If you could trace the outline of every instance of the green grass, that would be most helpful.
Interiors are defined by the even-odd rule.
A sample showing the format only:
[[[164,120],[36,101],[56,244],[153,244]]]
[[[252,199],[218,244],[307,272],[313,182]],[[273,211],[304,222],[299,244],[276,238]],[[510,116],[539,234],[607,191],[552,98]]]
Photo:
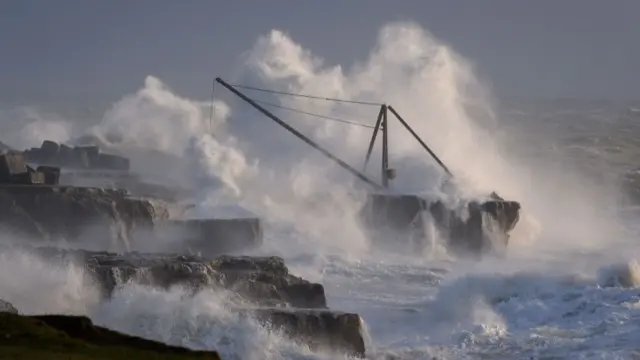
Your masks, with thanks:
[[[101,360],[112,359],[124,360],[129,359],[219,359],[217,352],[201,352],[193,351],[183,348],[170,346],[157,342],[127,335],[93,325],[89,319],[84,317],[50,315],[52,316],[24,316],[6,313],[0,313],[0,359],[49,359],[53,360],[64,359],[74,360],[95,359]]]

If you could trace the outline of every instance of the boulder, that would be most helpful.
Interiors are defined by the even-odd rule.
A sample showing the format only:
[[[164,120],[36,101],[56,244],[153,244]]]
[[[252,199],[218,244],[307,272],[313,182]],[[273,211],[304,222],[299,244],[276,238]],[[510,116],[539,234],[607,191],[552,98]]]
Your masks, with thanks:
[[[36,170],[38,171],[36,172],[42,173],[44,178],[44,183],[50,185],[55,185],[59,184],[60,176],[60,170],[58,167],[46,166],[38,166]]]
[[[18,314],[18,311],[12,304],[1,299],[0,300],[0,313],[7,313]]]
[[[326,310],[273,309],[258,309],[249,311],[258,321],[268,328],[281,331],[289,337],[306,344],[313,350],[328,349],[356,357],[365,357],[365,351],[364,330],[362,321],[359,315],[351,313],[345,313]]]
[[[43,154],[46,154],[47,157],[53,158],[57,156],[59,154],[60,148],[59,144],[55,142],[48,140],[44,140],[40,148]]]
[[[46,167],[41,167],[36,170],[27,165],[26,159],[22,153],[17,152],[1,153],[0,156],[0,184],[30,185],[37,184],[57,184],[59,170],[54,168]]]
[[[87,169],[98,169],[109,170],[128,171],[130,166],[130,160],[120,156],[109,154],[102,154],[97,146],[92,145],[71,147],[48,140],[45,140],[40,148],[34,148],[24,151],[24,154],[27,158],[29,162],[44,165],[58,166],[64,168]]]

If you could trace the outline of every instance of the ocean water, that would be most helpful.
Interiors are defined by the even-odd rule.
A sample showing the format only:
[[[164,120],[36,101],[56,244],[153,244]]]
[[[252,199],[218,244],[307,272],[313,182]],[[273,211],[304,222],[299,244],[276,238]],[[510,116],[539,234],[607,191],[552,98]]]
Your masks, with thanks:
[[[204,216],[229,205],[240,205],[266,220],[265,245],[246,253],[284,256],[292,273],[324,284],[331,309],[360,313],[366,328],[368,359],[631,359],[640,357],[640,273],[638,250],[640,119],[639,104],[610,101],[526,99],[515,104],[496,99],[474,75],[470,62],[414,24],[391,23],[380,30],[377,47],[351,66],[324,64],[321,58],[277,30],[264,35],[247,52],[242,73],[233,81],[307,94],[389,103],[405,117],[455,174],[459,189],[446,195],[456,200],[495,190],[504,197],[522,202],[523,212],[506,256],[471,260],[453,257],[436,241],[425,253],[406,256],[373,250],[354,219],[363,187],[348,174],[321,158],[298,140],[219,88],[212,112],[207,102],[182,97],[156,77],[148,76],[138,91],[110,104],[7,104],[0,108],[1,141],[16,148],[36,147],[45,139],[70,142],[89,133],[111,150],[132,157],[132,167],[145,178],[166,181],[190,181],[197,189],[197,214]],[[190,297],[179,288],[163,291],[127,284],[108,302],[99,302],[96,291],[81,270],[71,265],[51,264],[24,254],[0,254],[0,296],[25,313],[61,312],[88,315],[99,324],[125,332],[193,348],[219,350],[225,359],[336,359],[344,357],[329,350],[314,352],[258,325],[253,319],[236,315],[232,298],[223,293],[205,291]],[[444,179],[443,173],[401,127],[390,123],[390,161],[399,173],[391,188],[398,192],[438,192]],[[358,168],[364,157],[371,130],[283,112],[277,113]],[[374,124],[378,109],[279,96],[265,98],[252,96],[310,112]],[[375,179],[379,170],[373,161],[367,172]]]

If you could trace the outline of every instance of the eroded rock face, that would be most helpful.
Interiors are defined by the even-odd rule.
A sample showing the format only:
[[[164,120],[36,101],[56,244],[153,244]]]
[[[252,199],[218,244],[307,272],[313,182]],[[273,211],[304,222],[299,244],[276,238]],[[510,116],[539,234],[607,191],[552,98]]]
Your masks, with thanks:
[[[118,286],[131,282],[164,288],[179,285],[191,289],[194,293],[201,289],[222,289],[236,295],[243,305],[233,311],[250,316],[268,329],[280,331],[285,335],[308,345],[311,349],[335,351],[361,357],[365,355],[364,330],[362,320],[357,314],[337,312],[328,310],[323,286],[290,274],[281,257],[242,257],[223,256],[212,260],[193,256],[185,256],[133,253],[119,254],[81,250],[67,250],[51,247],[20,247],[19,251],[29,251],[53,263],[71,262],[84,266],[102,288],[106,297],[110,296]],[[0,245],[0,251],[11,251],[19,248]]]
[[[442,237],[446,239],[448,248],[453,253],[478,255],[491,250],[496,246],[500,249],[507,247],[510,232],[519,220],[520,203],[513,201],[506,201],[495,194],[485,201],[468,201],[463,209],[454,209],[438,199],[428,200],[417,195],[379,194],[369,194],[360,214],[362,222],[374,245],[393,251],[402,250],[419,254],[432,244],[428,239],[426,217],[432,220]]]
[[[132,282],[164,288],[169,288],[176,285],[188,287],[195,291],[205,288],[222,288],[237,294],[242,300],[262,306],[309,308],[326,308],[326,299],[323,286],[290,274],[281,257],[252,257],[242,256],[238,257],[224,256],[212,260],[195,256],[131,253],[124,255],[105,252],[94,252],[83,250],[67,250],[51,247],[37,247],[30,250],[50,261],[71,262],[84,266],[94,276],[106,296],[110,296],[116,287],[128,282]]]
[[[324,348],[354,356],[361,357],[365,356],[364,330],[360,316],[352,313],[346,313],[322,310],[263,309],[251,310],[252,315],[269,328],[282,331],[290,337],[309,345],[311,349],[316,350]]]
[[[13,235],[33,240],[74,243],[93,250],[131,251],[138,250],[150,252],[195,253],[210,257],[260,246],[263,240],[262,224],[259,218],[230,219],[170,220],[188,210],[186,205],[169,203],[156,199],[131,198],[125,190],[120,190],[66,186],[48,186],[0,185],[0,228]]]
[[[35,239],[77,241],[83,237],[90,237],[92,242],[106,244],[115,242],[116,249],[127,250],[130,235],[135,228],[152,226],[157,220],[163,219],[166,215],[159,206],[145,200],[131,198],[123,191],[88,188],[45,186],[22,186],[0,185],[0,226],[13,233]]]

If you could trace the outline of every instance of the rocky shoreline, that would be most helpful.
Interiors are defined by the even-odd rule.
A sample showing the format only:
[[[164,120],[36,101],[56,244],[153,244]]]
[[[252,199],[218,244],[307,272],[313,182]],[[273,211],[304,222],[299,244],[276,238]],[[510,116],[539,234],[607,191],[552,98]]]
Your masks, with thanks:
[[[356,314],[339,312],[328,309],[323,286],[290,274],[282,258],[276,257],[223,256],[211,259],[171,254],[133,253],[114,253],[50,247],[3,245],[0,249],[3,253],[19,252],[32,254],[54,264],[72,264],[83,267],[102,292],[103,301],[108,301],[121,285],[136,284],[166,289],[179,285],[194,294],[201,290],[225,291],[237,296],[238,307],[230,310],[252,318],[269,330],[278,330],[295,341],[301,342],[313,349],[328,349],[358,357],[365,357],[364,331],[361,318]]]
[[[322,284],[310,282],[290,273],[282,258],[273,256],[263,257],[233,256],[242,250],[262,246],[263,232],[261,219],[249,217],[194,219],[179,217],[191,205],[152,197],[134,197],[128,189],[113,187],[60,185],[60,166],[88,171],[100,178],[103,170],[118,171],[142,193],[143,183],[130,176],[128,159],[102,153],[95,147],[67,147],[46,140],[41,147],[22,152],[12,150],[0,155],[0,234],[11,241],[0,244],[0,253],[9,257],[15,254],[30,254],[49,264],[58,265],[73,265],[82,269],[101,294],[100,301],[109,302],[120,288],[133,284],[167,290],[177,286],[186,289],[188,294],[196,294],[203,290],[231,294],[234,306],[228,310],[242,316],[248,316],[269,331],[275,331],[314,350],[324,349],[364,358],[365,346],[362,320],[357,314],[337,312],[329,309]],[[10,349],[14,344],[6,339],[16,336],[15,328],[31,329],[20,335],[22,339],[30,339],[33,345],[48,344],[56,348],[71,348],[91,353],[90,358],[103,351],[99,358],[113,358],[103,354],[124,351],[162,351],[164,357],[139,353],[131,358],[219,358],[217,352],[199,353],[137,338],[96,326],[88,318],[58,314],[20,315],[20,303],[10,304],[0,300],[0,351],[26,351]],[[69,358],[82,358],[69,353]],[[93,177],[84,176],[87,182]]]

